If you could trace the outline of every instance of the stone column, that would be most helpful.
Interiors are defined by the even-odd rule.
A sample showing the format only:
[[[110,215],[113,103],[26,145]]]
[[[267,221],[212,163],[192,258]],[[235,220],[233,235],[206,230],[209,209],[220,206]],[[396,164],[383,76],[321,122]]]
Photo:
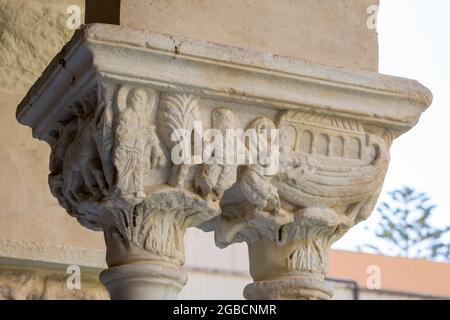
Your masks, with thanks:
[[[73,97],[71,90],[55,91],[60,97],[63,107],[48,111],[48,116],[53,118],[53,110],[58,114],[44,127],[45,139],[51,147],[49,184],[52,192],[62,206],[84,226],[94,230],[103,230],[107,248],[106,258],[109,269],[103,272],[100,278],[110,293],[112,299],[174,299],[186,281],[186,274],[181,269],[184,259],[183,237],[186,228],[197,225],[219,214],[218,199],[199,194],[193,185],[192,179],[186,176],[190,169],[190,165],[173,166],[168,164],[171,136],[178,129],[191,133],[193,122],[199,114],[198,98],[193,95],[172,93],[162,94],[144,84],[112,81],[96,77],[82,84]],[[67,69],[63,69],[58,65],[55,75],[63,78]],[[25,115],[39,108],[27,110],[23,108],[18,113]],[[73,62],[81,62],[79,55]],[[52,102],[50,98],[42,103]],[[35,117],[40,122],[44,119]],[[67,67],[71,61],[67,60]]]
[[[120,53],[125,42],[121,39],[93,49],[100,37],[112,35],[117,32],[123,36],[135,35],[137,42],[142,35],[118,28],[98,25],[78,31],[74,38],[54,60],[31,90],[17,111],[18,120],[32,127],[34,136],[46,141],[51,146],[49,185],[52,192],[62,207],[82,225],[90,229],[103,231],[107,249],[106,261],[109,268],[101,274],[100,279],[110,293],[111,299],[174,299],[187,281],[186,273],[181,269],[184,262],[183,238],[186,229],[200,224],[220,214],[219,202],[225,190],[236,181],[236,167],[227,168],[215,181],[215,188],[208,180],[209,171],[221,172],[222,167],[212,168],[206,165],[193,166],[189,161],[177,164],[172,162],[171,152],[177,141],[173,137],[189,140],[193,138],[194,123],[209,112],[215,125],[220,126],[234,115],[227,109],[201,110],[198,95],[170,88],[167,84],[154,85],[148,80],[139,79],[139,75],[114,74],[121,68],[133,70],[136,57]],[[112,44],[117,47],[112,51],[125,60],[118,59],[104,65],[109,71],[98,65],[99,59],[107,58],[102,52]],[[172,59],[163,54],[156,55],[170,63]],[[142,50],[136,47],[131,50],[140,55]],[[146,61],[140,70],[147,70]]]
[[[332,291],[324,280],[327,270],[328,251],[332,243],[338,239],[355,224],[367,218],[373,209],[380,192],[389,161],[389,147],[396,133],[390,129],[371,125],[361,120],[337,116],[327,113],[317,114],[306,111],[288,111],[279,113],[272,126],[280,131],[280,156],[279,171],[273,175],[260,175],[256,167],[244,167],[240,175],[239,188],[244,197],[243,202],[224,205],[223,214],[216,220],[216,241],[221,248],[233,242],[247,241],[249,250],[250,272],[255,282],[245,287],[244,296],[249,299],[331,299]]]
[[[329,246],[355,224],[369,216],[378,197],[389,161],[389,148],[393,139],[414,126],[421,114],[431,102],[431,93],[415,81],[387,76],[372,72],[326,66],[235,47],[110,25],[94,24],[81,28],[50,65],[19,106],[17,116],[19,122],[32,128],[34,137],[46,141],[52,148],[49,182],[53,193],[63,207],[85,227],[105,232],[108,268],[100,277],[114,299],[174,298],[187,279],[181,268],[183,261],[183,235],[186,228],[197,226],[206,231],[216,231],[216,243],[222,247],[234,242],[246,241],[249,245],[250,269],[255,282],[246,288],[245,297],[252,299],[329,299],[332,293],[324,281]],[[274,139],[279,143],[279,157],[270,158],[271,163],[261,162],[238,164],[175,162],[172,153],[178,147],[173,139],[182,136],[189,147],[199,125],[201,130],[251,129],[259,133],[272,129],[279,133]],[[243,143],[249,150],[253,140],[243,139]],[[195,142],[187,157],[197,151]]]

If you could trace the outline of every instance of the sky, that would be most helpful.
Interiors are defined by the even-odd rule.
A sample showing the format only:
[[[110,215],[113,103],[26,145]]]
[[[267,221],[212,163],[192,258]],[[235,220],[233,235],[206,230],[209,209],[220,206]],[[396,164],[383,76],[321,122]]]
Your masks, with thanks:
[[[417,126],[395,140],[391,150],[391,161],[379,201],[386,200],[386,193],[403,186],[410,186],[431,196],[431,202],[437,205],[432,218],[432,223],[439,228],[450,224],[450,140],[450,101],[450,0],[381,0],[378,19],[379,46],[380,60],[379,69],[380,73],[414,79],[426,86],[433,92],[434,100],[431,106],[422,116]],[[379,219],[375,211],[369,219],[355,227],[336,243],[332,248],[354,250],[358,244],[373,242],[374,238],[369,231],[365,230],[365,226],[375,227]]]

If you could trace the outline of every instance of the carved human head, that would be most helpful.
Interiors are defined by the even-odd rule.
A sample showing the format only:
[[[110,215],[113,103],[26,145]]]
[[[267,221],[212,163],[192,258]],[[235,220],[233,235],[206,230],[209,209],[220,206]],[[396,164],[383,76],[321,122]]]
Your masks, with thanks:
[[[250,134],[250,139],[246,140],[246,146],[249,152],[249,155],[252,159],[252,161],[256,161],[257,166],[261,169],[266,170],[266,174],[271,175],[278,171],[279,155],[279,144],[278,131],[272,120],[264,117],[259,117],[253,121],[248,125],[246,130],[254,130],[254,134]]]
[[[225,133],[227,129],[234,129],[235,127],[235,118],[234,113],[230,110],[226,108],[218,108],[213,110],[212,115],[212,127],[220,130],[224,133]]]
[[[147,108],[148,96],[146,92],[142,89],[132,89],[129,94],[128,98],[129,100],[129,104],[133,110],[139,113],[144,112],[145,112],[146,108]]]

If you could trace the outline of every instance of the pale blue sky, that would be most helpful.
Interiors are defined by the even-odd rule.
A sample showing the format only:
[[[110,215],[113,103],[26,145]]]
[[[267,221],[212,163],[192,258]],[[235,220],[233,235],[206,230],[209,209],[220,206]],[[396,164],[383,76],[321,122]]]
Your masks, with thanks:
[[[434,99],[433,104],[423,115],[417,126],[396,140],[391,149],[391,162],[380,201],[388,191],[406,185],[428,193],[437,207],[433,221],[437,226],[450,225],[450,83],[450,0],[381,0],[378,23],[380,54],[380,73],[416,79],[433,91]],[[357,226],[335,244],[333,248],[354,249],[356,245],[373,240],[363,226],[376,226],[377,216],[375,212],[367,221]]]

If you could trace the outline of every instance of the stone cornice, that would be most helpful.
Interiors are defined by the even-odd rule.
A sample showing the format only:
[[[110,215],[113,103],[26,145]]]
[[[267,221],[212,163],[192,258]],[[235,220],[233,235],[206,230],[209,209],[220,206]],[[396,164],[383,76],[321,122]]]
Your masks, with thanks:
[[[17,117],[21,123],[32,127],[34,136],[45,141],[54,123],[62,118],[66,108],[86,83],[100,78],[131,81],[152,86],[159,90],[180,90],[207,97],[282,110],[290,109],[302,111],[313,110],[320,113],[321,111],[350,119],[355,118],[366,123],[390,128],[400,133],[414,126],[422,112],[431,104],[432,96],[429,90],[416,81],[368,72],[314,64],[299,60],[201,41],[196,41],[155,33],[138,31],[116,26],[96,24],[83,27],[52,62],[18,108]]]

